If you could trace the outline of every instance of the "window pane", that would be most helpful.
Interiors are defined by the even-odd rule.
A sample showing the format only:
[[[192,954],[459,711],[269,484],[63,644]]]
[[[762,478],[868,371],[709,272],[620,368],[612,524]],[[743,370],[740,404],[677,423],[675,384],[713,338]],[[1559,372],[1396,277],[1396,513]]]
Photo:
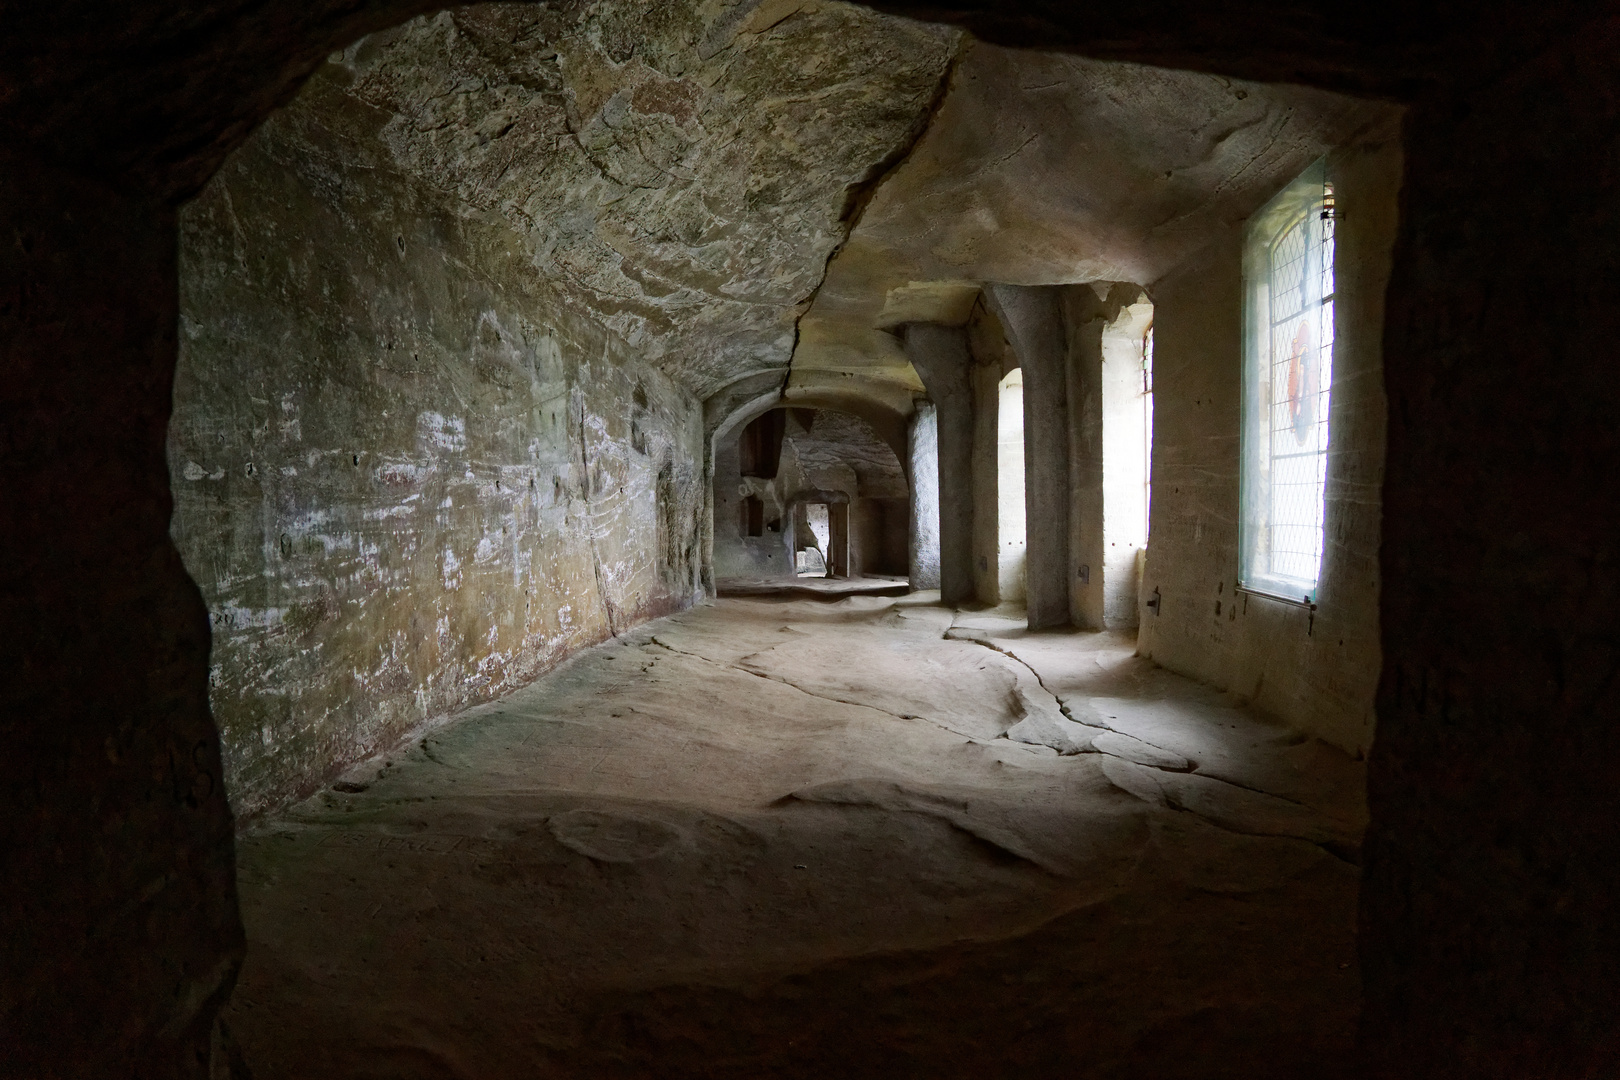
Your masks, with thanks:
[[[1243,583],[1249,587],[1290,596],[1315,596],[1324,549],[1326,473],[1333,338],[1334,244],[1331,194],[1320,162],[1251,219],[1245,245],[1246,345],[1242,482]]]

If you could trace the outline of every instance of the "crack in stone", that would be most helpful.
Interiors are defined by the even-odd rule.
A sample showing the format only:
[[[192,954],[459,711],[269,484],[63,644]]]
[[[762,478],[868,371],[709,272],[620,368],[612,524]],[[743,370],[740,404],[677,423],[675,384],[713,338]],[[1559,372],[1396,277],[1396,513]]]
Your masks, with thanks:
[[[1211,773],[1202,771],[1203,767],[1177,750],[1153,743],[1136,735],[1102,723],[1092,724],[1077,719],[1071,714],[1067,705],[1047,687],[1039,672],[1024,659],[984,638],[973,637],[951,638],[947,640],[971,641],[1004,655],[1017,662],[1030,671],[1045,692],[1052,697],[1065,717],[1082,726],[1121,735],[1162,751],[1188,760],[1192,767],[1186,770],[1164,769],[1164,771],[1194,774],[1243,790],[1277,799],[1305,809],[1311,809],[1308,804],[1285,795],[1252,786]],[[1091,752],[1103,753],[1121,760],[1132,760],[1095,748]],[[1144,767],[1163,768],[1149,765]]]
[[[1061,714],[1072,722],[1091,730],[1106,732],[1129,738],[1160,751],[1188,761],[1190,769],[1174,769],[1158,765],[1151,765],[1093,746],[1080,753],[1096,753],[1145,767],[1173,773],[1194,774],[1254,793],[1276,798],[1305,808],[1305,804],[1287,797],[1232,781],[1225,778],[1199,771],[1203,767],[1177,750],[1154,743],[1139,736],[1101,723],[1092,724],[1075,718],[1067,705],[1045,683],[1038,670],[1022,658],[986,638],[976,637],[949,638],[950,628],[945,633],[945,639],[973,642],[1005,656],[1018,663],[1030,672],[1042,689],[1056,704]]]
[[[690,651],[673,647],[653,636],[648,642],[674,653],[691,656],[719,667],[775,682],[815,698],[878,712],[886,716],[902,720],[920,720],[943,730],[981,744],[987,741],[943,724],[925,715],[896,713],[868,703],[817,693],[779,676],[751,670],[731,663],[723,663]],[[1136,737],[1113,729],[1074,720],[1060,700],[1048,689],[1030,665],[1002,649],[978,639],[951,639],[945,640],[972,640],[1017,661],[1030,671],[1045,692],[1051,697],[1063,716],[1076,724],[1094,731],[1106,731],[1132,738]],[[1092,746],[1075,755],[1093,753],[1149,768],[1159,768],[1174,772],[1186,771],[1150,765]],[[993,741],[1018,745],[1004,732]],[[1175,753],[1160,747],[1154,747],[1168,753]],[[1137,739],[1150,747],[1154,745]]]
[[[1203,778],[1213,780],[1242,790],[1276,799],[1307,810],[1315,810],[1309,804],[1275,792],[1252,786],[1211,773],[1202,772],[1195,769],[1190,772]]]
[[[1031,665],[1010,651],[999,646],[987,638],[973,637],[950,638],[949,633],[954,626],[948,629],[943,636],[945,640],[965,641],[978,644],[1017,662],[1032,674],[1043,691],[1051,697],[1061,713],[1072,721],[1090,727],[1099,727],[1075,720],[1061,700],[1045,683],[1039,672]]]
[[[1031,673],[1040,687],[1053,701],[1061,715],[1072,722],[1092,730],[1109,732],[1131,738],[1169,754],[1184,757],[1174,750],[1151,743],[1127,732],[1122,732],[1102,724],[1092,724],[1076,719],[1067,706],[1045,683],[1039,672],[1024,659],[984,638],[974,637],[949,638],[947,629],[947,639],[973,642],[1005,656],[1019,664]],[[1127,760],[1119,755],[1093,747],[1088,751]]]
[[[967,39],[964,35],[947,61],[924,113],[907,139],[886,159],[877,163],[867,178],[851,186],[847,191],[845,205],[839,219],[845,228],[842,236],[829,252],[823,264],[821,276],[812,290],[799,304],[799,311],[794,320],[794,338],[789,356],[788,371],[783,384],[784,394],[792,372],[792,363],[800,341],[802,319],[812,308],[829,275],[832,263],[847,245],[877,192],[910,158],[923,141],[945,103],[957,69],[968,48]]]
[[[455,768],[457,767],[446,761],[437,755],[432,749],[428,739],[424,739],[419,745],[423,755],[431,761],[439,765],[449,768]]]
[[[1174,812],[1187,814],[1230,835],[1261,838],[1272,838],[1297,840],[1318,847],[1334,858],[1351,866],[1359,867],[1361,854],[1360,842],[1329,839],[1317,839],[1294,832],[1242,828],[1221,821],[1185,803],[1175,791],[1154,779],[1159,796],[1158,802],[1126,786],[1105,771],[1105,778],[1113,788],[1151,805],[1157,805]],[[1199,774],[1204,778],[1284,802],[1292,802],[1280,796],[1230,783],[1215,777]],[[1143,769],[1152,767],[1126,761]],[[1300,806],[1315,815],[1311,808],[1295,803]]]
[[[1004,734],[988,741],[957,731],[924,715],[898,713],[864,702],[817,693],[779,676],[751,670],[732,663],[722,662],[692,651],[676,648],[654,635],[646,643],[679,655],[689,656],[718,667],[781,684],[813,698],[878,712],[887,717],[903,720],[920,720],[976,743],[1003,742],[1019,745]],[[981,638],[951,638],[942,636],[944,640],[972,641],[1012,659],[1031,672],[1043,691],[1048,694],[1066,719],[1090,730],[1108,732],[1130,738],[1156,749],[1185,758],[1178,752],[1105,725],[1090,724],[1074,719],[1067,707],[1046,685],[1038,672],[1028,663],[1007,650]],[[1077,755],[1096,754],[1138,766],[1176,774],[1195,775],[1255,794],[1277,799],[1305,809],[1311,809],[1307,804],[1275,793],[1200,771],[1197,765],[1185,770],[1147,764],[1091,745]],[[1203,815],[1178,804],[1166,793],[1166,805],[1207,820]],[[1359,866],[1357,861],[1316,841],[1310,841],[1321,846],[1336,858]]]
[[[724,663],[694,652],[673,647],[653,636],[649,642],[673,653],[690,656],[723,669],[784,685],[806,695],[814,698],[878,712],[887,717],[904,720],[922,720],[958,736],[962,734],[935,722],[926,716],[895,713],[868,703],[840,698],[811,691],[782,677],[741,667],[733,663]]]
[[[1164,806],[1172,811],[1188,814],[1212,827],[1232,835],[1265,839],[1280,839],[1295,840],[1316,846],[1332,857],[1351,866],[1360,867],[1360,845],[1327,840],[1317,840],[1290,833],[1279,832],[1247,831],[1221,822],[1183,804],[1169,792],[1164,791]],[[1114,787],[1129,794],[1134,794],[1110,780]]]
[[[898,783],[885,782],[878,791],[872,791],[864,781],[835,782],[793,792],[776,801],[778,806],[791,802],[868,808],[890,813],[911,813],[936,819],[979,842],[1057,877],[1072,876],[1064,867],[1042,856],[1012,830],[1004,830],[989,822],[977,820],[968,812],[965,804],[953,806],[950,799],[927,791],[913,791]],[[891,797],[884,798],[882,789],[887,789]]]

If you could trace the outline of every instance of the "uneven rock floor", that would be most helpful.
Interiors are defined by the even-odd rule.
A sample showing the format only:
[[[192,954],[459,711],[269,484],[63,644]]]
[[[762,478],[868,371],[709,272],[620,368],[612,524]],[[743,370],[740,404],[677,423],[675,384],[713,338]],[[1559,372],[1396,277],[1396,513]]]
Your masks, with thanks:
[[[918,596],[726,600],[638,628],[249,833],[238,847],[249,956],[226,1018],[257,1078],[806,1077],[1327,1078],[1342,1072],[1359,998],[1353,938],[1363,781],[1361,767],[1339,752],[1254,716],[1226,697],[1134,658],[1128,638],[1094,634],[1034,635],[1000,614],[953,613]],[[1067,756],[1004,738],[1005,730],[1057,704],[1086,727],[1088,751]]]

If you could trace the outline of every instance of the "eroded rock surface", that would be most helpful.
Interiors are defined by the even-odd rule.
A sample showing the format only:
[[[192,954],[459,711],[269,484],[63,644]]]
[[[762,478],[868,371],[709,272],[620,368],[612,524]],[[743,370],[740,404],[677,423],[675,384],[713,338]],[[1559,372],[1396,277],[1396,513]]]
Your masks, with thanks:
[[[211,612],[211,692],[234,810],[247,817],[314,790],[341,769],[441,717],[520,686],[577,649],[688,603],[700,589],[705,518],[703,398],[726,382],[788,367],[797,322],[868,183],[916,139],[960,35],[835,2],[483,5],[423,17],[360,40],[324,64],[294,101],[264,124],[181,215],[181,347],[168,458],[176,499],[173,534]]]
[[[241,871],[250,956],[229,1016],[260,1077],[788,1076],[1003,1075],[1010,1061],[1033,1076],[1207,1076],[1212,1062],[1241,1077],[1341,1076],[1359,999],[1352,937],[1360,802],[1349,758],[1239,710],[1226,698],[1133,658],[1128,641],[1101,635],[1029,635],[989,616],[962,617],[919,598],[856,596],[830,600],[726,600],[643,626],[434,734],[404,756],[376,763],[242,839]],[[1038,696],[1121,730],[1063,720],[1092,736],[1092,752],[1066,756],[1001,735]],[[983,640],[948,640],[955,621],[967,623]],[[1164,768],[1141,762],[1144,746],[1167,756]]]
[[[788,365],[798,317],[818,286],[860,192],[919,135],[960,34],[821,0],[735,4],[680,0],[652,5],[481,5],[427,18],[363,40],[316,76],[327,83],[321,117],[346,146],[361,142],[439,193],[463,214],[501,219],[533,269],[569,306],[597,320],[701,397],[746,375]]]

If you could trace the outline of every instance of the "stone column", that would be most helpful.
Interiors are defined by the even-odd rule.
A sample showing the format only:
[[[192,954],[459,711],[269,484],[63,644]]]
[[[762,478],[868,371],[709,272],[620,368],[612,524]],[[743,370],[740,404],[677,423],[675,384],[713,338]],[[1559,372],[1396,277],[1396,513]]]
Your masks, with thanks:
[[[1061,287],[994,284],[986,288],[986,297],[1004,328],[1021,364],[1024,386],[1027,603],[1028,626],[1037,629],[1069,625],[1070,450],[1066,337],[1062,314]]]
[[[1098,631],[1104,626],[1104,485],[1102,391],[1103,335],[1111,318],[1107,302],[1108,284],[1099,287],[1088,284],[1063,287],[1061,303],[1068,328],[1066,368],[1070,448],[1070,505],[1068,578],[1070,587],[1070,619],[1075,626]]]
[[[939,501],[939,568],[942,602],[954,605],[974,599],[973,546],[974,503],[973,494],[973,400],[971,382],[971,360],[965,330],[931,323],[912,323],[904,331],[905,350],[935,406],[937,432]]]
[[[706,437],[704,451],[703,504],[699,520],[699,535],[698,539],[700,558],[698,600],[716,595],[714,565],[714,520],[716,509],[715,490],[715,459],[714,438]]]
[[[912,590],[939,588],[940,583],[938,452],[936,410],[932,403],[920,402],[909,426],[909,449],[911,490],[911,518],[909,571]]]
[[[1129,482],[1126,469],[1118,463],[1105,467],[1105,436],[1113,424],[1127,424],[1127,417],[1109,413],[1105,392],[1105,356],[1113,356],[1109,372],[1130,361],[1121,358],[1121,333],[1138,334],[1135,366],[1127,375],[1125,396],[1139,401],[1140,332],[1125,313],[1128,306],[1146,298],[1141,287],[1127,283],[1099,282],[1063,287],[1061,303],[1067,335],[1067,375],[1070,445],[1070,533],[1069,572],[1071,621],[1077,626],[1098,631],[1107,625],[1107,595],[1135,582],[1134,546],[1126,544],[1125,557],[1110,564],[1111,553],[1120,550],[1110,542],[1120,535],[1135,536],[1122,513],[1116,522],[1108,518],[1110,492]],[[1131,471],[1138,499],[1145,478]]]

